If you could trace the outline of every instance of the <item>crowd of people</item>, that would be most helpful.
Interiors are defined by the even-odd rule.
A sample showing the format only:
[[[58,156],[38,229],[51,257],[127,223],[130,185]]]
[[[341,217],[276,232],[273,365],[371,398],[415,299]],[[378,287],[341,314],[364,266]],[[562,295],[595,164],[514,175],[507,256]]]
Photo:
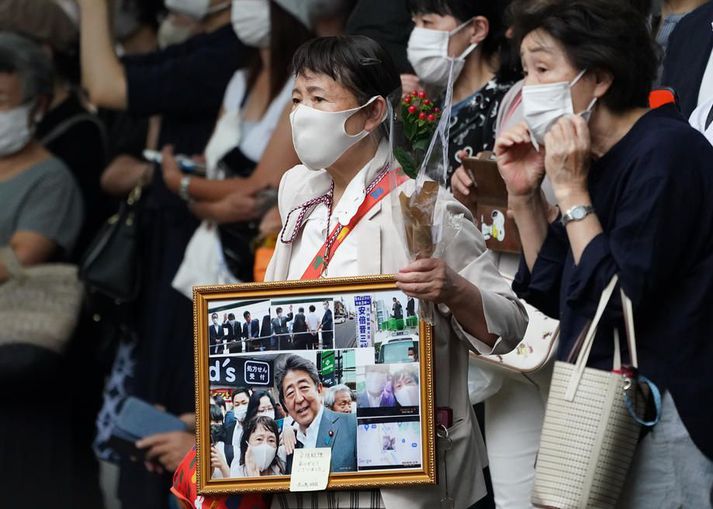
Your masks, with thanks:
[[[103,508],[97,457],[120,464],[119,499],[125,509],[175,508],[171,477],[195,446],[195,405],[191,285],[254,280],[256,275],[268,281],[394,273],[408,304],[393,300],[392,317],[414,316],[414,299],[433,303],[435,405],[452,409],[448,453],[438,444],[438,486],[250,497],[251,507],[438,508],[445,497],[457,508],[529,508],[552,364],[529,376],[490,375],[486,401],[469,400],[469,354],[503,354],[516,348],[529,323],[522,300],[560,321],[558,358],[566,360],[595,312],[601,293],[615,274],[634,305],[641,372],[659,386],[663,394],[660,422],[641,439],[619,504],[627,508],[713,506],[713,412],[707,402],[713,386],[705,374],[713,356],[708,334],[713,303],[713,146],[713,2],[698,0],[2,0],[0,8],[0,248],[9,246],[22,267],[64,262],[79,265],[110,217],[135,189],[143,189],[136,218],[140,291],[128,303],[92,293],[64,353],[48,353],[42,344],[18,345],[1,334],[0,486],[11,506],[89,508]],[[308,366],[284,366],[278,374],[279,395],[244,389],[210,409],[215,432],[212,462],[217,477],[290,472],[283,420],[292,415],[295,436],[310,441],[311,417],[350,411],[357,397],[343,385],[318,396],[319,378]],[[405,96],[424,90],[443,112],[449,109],[447,178],[439,206],[440,242],[448,247],[439,258],[408,259],[400,227],[398,193],[413,191],[413,179],[391,185],[393,150],[385,128]],[[334,317],[326,310],[275,308],[275,316],[210,315],[211,354],[325,347],[333,340]],[[521,256],[488,251],[477,221],[478,184],[463,159],[494,151],[522,248]],[[105,443],[122,397],[137,396],[186,422],[186,431],[147,436],[139,444],[146,461],[114,454]],[[590,355],[590,366],[612,368],[613,331],[622,324],[619,301],[609,306]],[[386,190],[363,216],[359,209],[376,185]],[[310,387],[299,397],[287,386],[297,372]],[[14,274],[0,260],[0,293]],[[331,459],[351,465],[351,451],[342,447]],[[654,88],[669,94],[665,105],[650,103]],[[294,413],[295,400],[310,402],[310,411]],[[197,501],[173,491],[190,508]]]
[[[334,323],[333,314],[329,306],[329,302],[325,301],[321,304],[322,309],[319,316],[317,312],[317,306],[313,304],[307,306],[307,314],[304,306],[297,307],[297,312],[293,313],[293,306],[289,305],[287,314],[280,305],[275,308],[276,317],[267,314],[262,317],[262,321],[252,318],[250,311],[244,311],[242,324],[233,313],[224,313],[222,323],[219,319],[218,313],[212,313],[208,334],[211,354],[237,353],[261,351],[294,350],[325,348],[332,348],[334,341]]]

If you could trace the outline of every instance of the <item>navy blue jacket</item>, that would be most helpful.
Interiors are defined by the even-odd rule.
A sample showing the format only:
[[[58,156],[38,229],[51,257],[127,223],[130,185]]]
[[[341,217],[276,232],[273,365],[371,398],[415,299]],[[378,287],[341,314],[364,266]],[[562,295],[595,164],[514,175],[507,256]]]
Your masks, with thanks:
[[[687,119],[696,107],[701,84],[713,47],[713,2],[708,2],[683,18],[677,25],[670,37],[666,56],[664,62],[664,68],[661,82],[663,86],[672,87],[679,96],[681,111]]]
[[[713,378],[710,373],[713,362],[713,234],[713,167],[713,148],[701,134],[690,127],[673,106],[666,106],[646,113],[609,152],[593,163],[589,173],[588,186],[593,205],[603,229],[586,247],[579,262],[575,265],[566,231],[559,221],[552,224],[531,273],[523,262],[513,285],[519,296],[549,315],[560,319],[559,359],[566,359],[576,340],[594,314],[603,289],[616,273],[633,303],[640,371],[662,389],[670,391],[682,420],[693,440],[702,452],[713,460],[713,407],[710,403],[713,392]],[[623,331],[620,300],[616,299],[605,314],[596,336],[589,360],[590,366],[608,370],[612,368],[614,326]]]

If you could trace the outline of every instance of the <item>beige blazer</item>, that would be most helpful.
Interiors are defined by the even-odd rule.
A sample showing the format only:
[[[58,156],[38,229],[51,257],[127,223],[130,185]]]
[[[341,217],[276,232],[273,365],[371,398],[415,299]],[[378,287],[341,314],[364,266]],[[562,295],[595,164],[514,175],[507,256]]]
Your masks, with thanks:
[[[465,333],[446,307],[441,304],[434,318],[435,381],[436,405],[453,408],[454,423],[449,432],[453,445],[444,457],[447,464],[447,487],[457,509],[468,507],[487,494],[481,470],[488,464],[481,433],[469,400],[467,380],[469,350],[477,350],[472,337]],[[508,351],[516,346],[526,329],[527,315],[508,284],[499,274],[493,262],[492,253],[486,251],[485,242],[475,226],[467,209],[446,192],[435,217],[442,217],[444,226],[442,242],[445,247],[442,259],[481,290],[488,331],[501,337],[496,351]],[[365,216],[351,233],[358,241],[358,275],[395,273],[409,262],[398,229],[402,226],[396,198],[401,190],[412,191],[414,183],[410,180],[386,197]],[[289,211],[310,199],[327,192],[332,178],[324,171],[312,171],[300,165],[288,171],[280,183],[279,206],[283,224]],[[439,486],[380,490],[387,509],[440,507],[440,501],[445,492],[443,464],[444,454],[442,444],[437,444]],[[266,274],[266,281],[287,279],[292,246],[279,241]],[[367,176],[368,183],[381,166],[372,162],[372,174]]]

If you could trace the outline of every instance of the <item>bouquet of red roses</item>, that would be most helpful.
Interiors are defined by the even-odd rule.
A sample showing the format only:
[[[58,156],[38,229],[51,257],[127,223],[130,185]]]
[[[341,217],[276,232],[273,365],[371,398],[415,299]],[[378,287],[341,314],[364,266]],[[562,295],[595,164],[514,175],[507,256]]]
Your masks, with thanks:
[[[404,96],[401,102],[401,110],[398,118],[401,122],[403,135],[401,145],[394,147],[394,155],[405,173],[412,178],[416,178],[432,138],[441,115],[441,110],[433,104],[424,91],[415,91]]]

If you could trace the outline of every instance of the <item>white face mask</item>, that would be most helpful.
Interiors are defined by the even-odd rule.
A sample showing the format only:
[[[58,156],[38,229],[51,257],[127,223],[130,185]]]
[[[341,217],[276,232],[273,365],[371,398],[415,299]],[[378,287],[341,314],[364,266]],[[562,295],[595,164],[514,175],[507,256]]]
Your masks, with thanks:
[[[274,420],[275,418],[275,411],[273,410],[268,410],[270,411],[266,411],[257,413],[257,416],[265,416],[270,418]]]
[[[372,103],[378,96],[374,96],[366,104],[352,109],[336,112],[321,111],[302,104],[298,105],[290,115],[293,144],[299,158],[306,167],[312,170],[319,170],[329,167],[335,162],[352,146],[370,134],[369,131],[364,130],[354,135],[349,135],[345,129],[346,122],[353,114]]]
[[[0,157],[11,155],[23,149],[32,139],[34,132],[34,126],[30,126],[29,119],[33,104],[25,104],[7,111],[0,112]]]
[[[276,455],[277,449],[266,442],[255,446],[249,446],[252,456],[252,458],[260,472],[267,470],[272,463]]]
[[[231,3],[230,1],[222,2],[214,6],[210,6],[210,0],[165,0],[165,5],[166,9],[187,15],[195,19],[200,20],[210,14],[216,13],[229,7]]]
[[[458,32],[470,24],[470,19],[450,32],[441,30],[437,30],[415,27],[409,37],[407,52],[408,58],[420,80],[429,85],[447,86],[450,64],[453,60],[454,69],[453,79],[456,80],[464,67],[465,60],[476,48],[478,44],[471,44],[457,57],[449,57],[448,52],[448,47],[451,36]]]
[[[245,45],[258,48],[267,48],[270,44],[270,32],[271,28],[270,17],[270,8],[268,0],[233,0],[232,11],[232,20],[233,28],[237,36]]]
[[[172,16],[167,16],[160,25],[157,36],[158,46],[163,49],[169,46],[182,43],[189,39],[193,34],[193,27],[186,25],[181,25],[177,24]]]
[[[571,90],[587,71],[586,69],[579,73],[572,82],[561,82],[539,85],[527,85],[522,87],[522,102],[524,119],[530,131],[534,146],[538,149],[544,142],[544,137],[552,126],[562,117],[574,114]],[[588,121],[597,98],[594,98],[585,111],[580,114]]]
[[[238,422],[242,422],[245,419],[247,411],[247,405],[239,405],[234,407],[233,411],[236,418]]]
[[[394,391],[394,394],[397,401],[401,406],[419,406],[420,394],[418,385],[408,385],[399,388]]]

